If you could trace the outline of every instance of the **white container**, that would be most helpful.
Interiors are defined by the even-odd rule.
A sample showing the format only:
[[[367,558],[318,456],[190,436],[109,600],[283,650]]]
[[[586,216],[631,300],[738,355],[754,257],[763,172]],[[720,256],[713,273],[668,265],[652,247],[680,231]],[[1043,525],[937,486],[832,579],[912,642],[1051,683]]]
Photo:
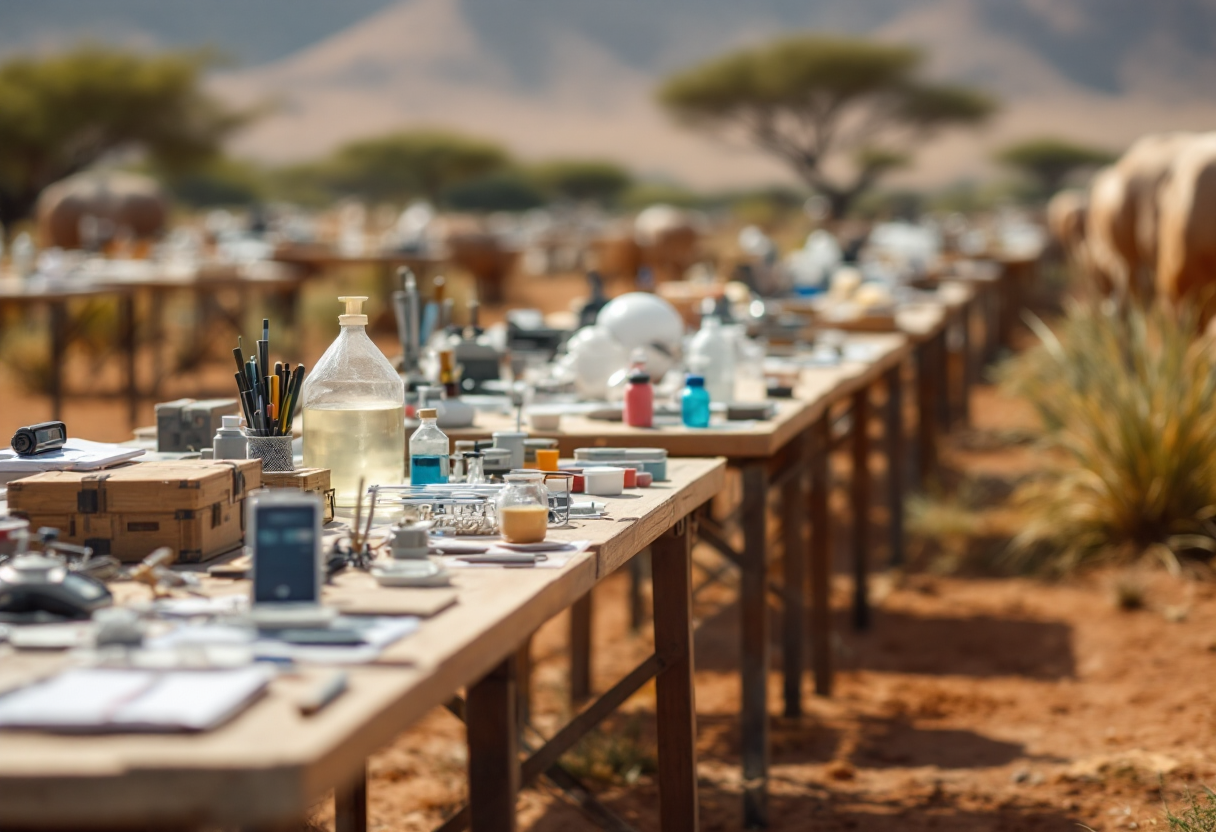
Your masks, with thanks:
[[[492,433],[495,448],[510,451],[509,465],[511,469],[520,469],[524,467],[525,461],[525,441],[528,437],[527,433],[512,431],[500,431]]]
[[[696,372],[704,376],[706,389],[712,402],[729,403],[735,399],[735,346],[733,334],[721,325],[716,317],[708,317],[702,320],[701,328],[691,340],[689,347],[689,365]]]
[[[586,494],[594,496],[616,496],[621,494],[624,489],[625,470],[619,467],[604,466],[600,467],[588,467],[583,469],[584,485],[584,490]]]
[[[248,458],[248,441],[240,426],[241,416],[225,415],[222,418],[222,426],[218,429],[213,441],[213,460],[243,460]]]
[[[545,410],[535,408],[528,410],[528,421],[531,427],[536,430],[547,431],[554,431],[559,429],[562,415],[561,410]]]

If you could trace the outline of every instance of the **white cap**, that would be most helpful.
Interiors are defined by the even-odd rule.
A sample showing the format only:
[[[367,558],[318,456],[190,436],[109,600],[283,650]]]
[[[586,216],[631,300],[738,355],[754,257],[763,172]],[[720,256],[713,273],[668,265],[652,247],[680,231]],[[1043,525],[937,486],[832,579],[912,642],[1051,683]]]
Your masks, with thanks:
[[[346,305],[346,313],[339,316],[339,322],[341,326],[366,326],[368,322],[368,316],[362,312],[362,304],[369,299],[365,296],[342,296],[337,299]]]
[[[240,426],[242,417],[238,415],[222,415],[222,428],[239,428]]]

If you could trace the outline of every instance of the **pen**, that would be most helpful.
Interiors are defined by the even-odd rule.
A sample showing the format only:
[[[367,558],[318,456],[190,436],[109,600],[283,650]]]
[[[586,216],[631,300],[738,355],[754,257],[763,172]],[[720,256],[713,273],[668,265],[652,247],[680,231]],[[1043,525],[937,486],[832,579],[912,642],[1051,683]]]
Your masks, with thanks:
[[[297,700],[297,708],[302,715],[309,716],[316,714],[339,697],[348,687],[348,678],[345,672],[337,671],[315,685]]]

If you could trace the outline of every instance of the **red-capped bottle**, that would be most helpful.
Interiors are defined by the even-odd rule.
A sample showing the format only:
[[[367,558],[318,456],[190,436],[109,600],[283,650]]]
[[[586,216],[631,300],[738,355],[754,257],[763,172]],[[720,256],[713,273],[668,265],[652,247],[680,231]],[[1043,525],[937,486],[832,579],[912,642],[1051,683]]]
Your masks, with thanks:
[[[623,413],[624,422],[629,426],[643,428],[650,428],[653,424],[654,400],[654,393],[650,375],[646,372],[641,370],[634,370],[629,376],[625,391]]]

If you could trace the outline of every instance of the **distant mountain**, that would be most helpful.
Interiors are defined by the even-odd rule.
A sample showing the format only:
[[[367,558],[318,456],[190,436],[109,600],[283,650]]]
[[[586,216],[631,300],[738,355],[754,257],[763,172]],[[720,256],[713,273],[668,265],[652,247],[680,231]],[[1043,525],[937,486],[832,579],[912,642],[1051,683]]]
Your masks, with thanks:
[[[208,0],[204,3],[179,0],[0,0],[0,53],[72,42],[82,36],[143,46],[213,43],[233,54],[242,64],[215,77],[214,88],[237,102],[277,100],[280,109],[236,141],[235,150],[275,161],[303,159],[326,151],[345,140],[410,125],[445,125],[499,138],[523,157],[594,155],[616,158],[641,172],[708,187],[789,179],[782,167],[750,151],[727,148],[676,127],[652,103],[653,89],[667,72],[728,49],[792,31],[852,32],[925,47],[934,76],[988,88],[1006,103],[1000,119],[979,134],[951,134],[922,153],[910,182],[935,183],[987,173],[991,148],[1011,139],[1048,131],[1117,148],[1144,131],[1172,128],[1206,129],[1216,124],[1216,0],[736,0]]]

